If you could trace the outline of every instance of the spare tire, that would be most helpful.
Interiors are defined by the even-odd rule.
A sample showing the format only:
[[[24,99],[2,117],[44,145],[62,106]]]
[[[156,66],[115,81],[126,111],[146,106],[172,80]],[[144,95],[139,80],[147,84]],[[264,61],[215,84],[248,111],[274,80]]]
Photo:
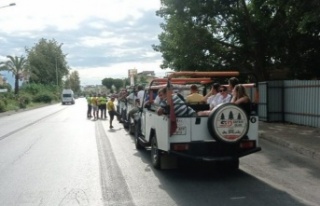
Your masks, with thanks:
[[[225,143],[236,143],[246,136],[249,128],[249,119],[245,111],[237,105],[230,103],[224,103],[226,104],[221,104],[214,108],[208,119],[207,125],[210,135],[216,140]]]

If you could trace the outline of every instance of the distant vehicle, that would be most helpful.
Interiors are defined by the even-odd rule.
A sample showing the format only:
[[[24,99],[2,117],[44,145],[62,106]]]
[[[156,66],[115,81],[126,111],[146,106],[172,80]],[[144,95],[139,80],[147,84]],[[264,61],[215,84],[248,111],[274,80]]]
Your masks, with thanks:
[[[71,89],[63,89],[61,96],[61,99],[62,105],[67,104],[75,104],[75,100],[74,93]]]

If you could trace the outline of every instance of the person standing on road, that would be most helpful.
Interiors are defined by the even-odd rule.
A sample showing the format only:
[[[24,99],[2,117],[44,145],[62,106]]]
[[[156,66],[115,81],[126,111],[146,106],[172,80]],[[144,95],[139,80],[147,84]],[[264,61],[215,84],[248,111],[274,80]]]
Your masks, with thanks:
[[[91,103],[93,112],[94,121],[98,119],[98,98],[96,93],[91,99]]]
[[[115,98],[113,95],[110,100],[109,100],[107,104],[107,108],[110,118],[109,123],[110,121],[110,125],[109,128],[112,129],[113,127],[112,123],[115,115],[117,115],[119,118],[120,114],[115,110],[114,102]]]
[[[105,94],[103,95],[101,95],[99,99],[99,105],[100,115],[100,119],[107,119],[106,110],[107,99]]]
[[[89,95],[86,97],[88,109],[87,110],[87,118],[90,118],[88,119],[92,118],[92,110],[91,99],[91,95]]]
[[[127,101],[126,97],[128,96],[128,91],[126,89],[122,89],[119,94],[118,98],[116,99],[118,99],[119,109],[118,113],[122,116],[121,117],[119,121],[123,121],[125,115],[126,109],[126,99]]]

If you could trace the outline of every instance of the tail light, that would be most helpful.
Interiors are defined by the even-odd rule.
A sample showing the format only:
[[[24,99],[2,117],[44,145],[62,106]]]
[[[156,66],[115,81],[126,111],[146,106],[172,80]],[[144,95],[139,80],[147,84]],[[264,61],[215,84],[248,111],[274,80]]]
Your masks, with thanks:
[[[182,144],[174,144],[171,146],[172,150],[177,151],[182,151],[189,150],[189,144],[184,143]]]
[[[247,140],[243,141],[241,141],[240,144],[240,148],[243,149],[248,149],[256,147],[255,146],[255,141]]]

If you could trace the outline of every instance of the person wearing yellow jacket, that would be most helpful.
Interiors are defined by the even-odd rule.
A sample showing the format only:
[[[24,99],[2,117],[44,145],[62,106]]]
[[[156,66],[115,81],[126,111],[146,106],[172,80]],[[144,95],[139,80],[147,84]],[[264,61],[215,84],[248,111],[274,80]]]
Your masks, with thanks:
[[[92,98],[91,96],[91,102],[93,113],[93,115],[94,119],[92,120],[97,120],[98,116],[98,97],[95,93],[95,96],[94,94]]]
[[[87,118],[92,118],[92,110],[91,99],[91,95],[89,95],[86,97],[88,109],[87,110]]]
[[[121,115],[116,111],[114,103],[115,98],[113,95],[110,100],[109,100],[107,104],[107,108],[110,118],[109,123],[110,121],[110,127],[108,128],[112,129],[113,127],[112,123],[115,115],[118,117]]]
[[[106,110],[107,99],[105,94],[103,95],[101,95],[98,99],[98,105],[100,113],[100,119],[107,119]]]

